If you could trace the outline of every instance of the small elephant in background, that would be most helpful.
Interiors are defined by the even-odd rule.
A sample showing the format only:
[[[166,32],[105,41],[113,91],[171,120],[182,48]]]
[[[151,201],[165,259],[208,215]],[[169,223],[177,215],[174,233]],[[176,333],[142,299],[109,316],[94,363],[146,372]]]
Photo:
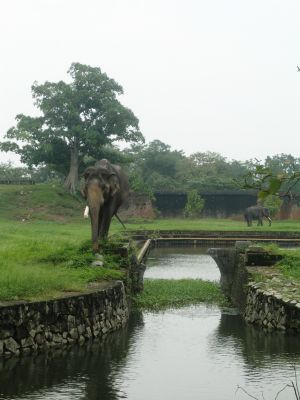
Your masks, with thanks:
[[[252,206],[247,208],[245,211],[244,216],[248,226],[252,226],[252,222],[253,220],[257,220],[258,221],[257,226],[263,226],[263,218],[266,218],[269,222],[269,226],[271,226],[272,221],[270,216],[270,212],[269,209],[260,205],[255,205],[257,206]]]
[[[87,206],[85,210],[85,216],[90,216],[92,233],[92,247],[95,254],[99,249],[99,239],[104,239],[107,237],[112,217],[116,215],[119,208],[129,195],[129,185],[127,177],[120,166],[112,164],[107,159],[102,159],[96,163],[94,167],[87,168],[84,173],[85,184],[83,189],[82,194],[87,201]]]

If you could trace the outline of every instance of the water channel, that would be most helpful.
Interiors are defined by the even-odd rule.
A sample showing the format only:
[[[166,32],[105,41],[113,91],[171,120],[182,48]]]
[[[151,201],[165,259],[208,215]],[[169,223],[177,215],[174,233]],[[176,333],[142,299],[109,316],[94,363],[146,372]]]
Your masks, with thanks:
[[[49,356],[42,355],[20,359],[11,359],[0,365],[0,399],[91,400],[117,400],[121,399],[138,400],[193,400],[204,399],[209,400],[250,399],[242,390],[236,391],[238,385],[257,398],[268,400],[275,398],[277,392],[294,378],[294,365],[298,369],[300,378],[300,342],[297,336],[278,333],[266,334],[257,329],[245,325],[239,316],[230,310],[220,310],[217,306],[197,305],[168,310],[163,312],[133,312],[127,327],[108,336],[104,343],[95,342]],[[147,262],[146,279],[167,278],[179,279],[183,278],[219,280],[219,272],[215,263],[205,252],[204,248],[177,247],[155,249],[151,252]],[[278,400],[295,399],[292,389],[288,388],[279,394]]]

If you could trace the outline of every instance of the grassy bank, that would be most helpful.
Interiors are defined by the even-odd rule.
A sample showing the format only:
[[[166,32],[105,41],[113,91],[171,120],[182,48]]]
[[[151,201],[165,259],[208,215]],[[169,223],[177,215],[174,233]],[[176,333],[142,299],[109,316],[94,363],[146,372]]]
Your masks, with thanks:
[[[78,198],[70,196],[60,185],[42,185],[0,185],[0,300],[36,299],[54,297],[66,291],[81,291],[85,289],[88,282],[96,280],[119,278],[122,273],[116,269],[110,259],[108,263],[109,268],[93,269],[89,267],[91,254],[88,249],[85,255],[78,254],[82,243],[90,243],[90,222],[82,218],[84,203]],[[198,219],[191,220],[183,219],[161,219],[146,221],[138,219],[126,221],[127,230],[152,230],[156,232],[160,230],[196,230],[227,231],[231,230],[248,231],[297,231],[300,227],[300,221],[275,221],[271,229],[267,226],[247,228],[244,221],[217,219]],[[119,222],[114,220],[110,229],[111,234],[124,231]]]
[[[190,219],[178,218],[168,219],[162,218],[164,219],[159,219],[144,221],[140,220],[131,220],[126,222],[126,226],[131,230],[151,230],[155,231],[164,230],[183,230],[181,231],[190,230],[195,231],[199,230],[210,231],[238,231],[253,232],[257,231],[259,232],[263,231],[268,232],[284,231],[291,232],[300,230],[300,221],[286,220],[275,220],[270,228],[267,224],[266,224],[261,227],[254,225],[248,228],[243,220],[237,220],[213,218]]]
[[[58,296],[67,291],[84,291],[88,282],[105,279],[118,279],[122,278],[122,272],[118,271],[112,259],[107,261],[108,268],[95,268],[89,267],[91,256],[89,236],[89,225],[83,221],[82,224],[64,224],[56,222],[38,221],[27,223],[3,221],[1,225],[0,236],[0,301],[26,299],[26,300],[52,298]],[[88,248],[82,245],[88,242]]]
[[[172,307],[172,308],[190,304],[194,304],[202,302],[208,303],[212,303],[220,305],[227,305],[227,302],[217,283],[205,281],[198,279],[167,280],[155,279],[156,280],[147,279],[144,283],[144,291],[133,299],[135,305],[139,308],[150,310],[159,310]]]
[[[80,196],[75,197],[70,195],[60,184],[38,184],[34,185],[0,185],[0,220],[28,221],[36,220],[51,221],[56,221],[60,222],[77,220],[82,216],[83,201]]]
[[[267,250],[273,254],[277,254],[282,256],[282,260],[276,263],[276,267],[278,268],[285,278],[295,281],[300,281],[300,249],[292,248],[293,249],[285,248],[281,248],[274,244],[269,245],[263,245]]]

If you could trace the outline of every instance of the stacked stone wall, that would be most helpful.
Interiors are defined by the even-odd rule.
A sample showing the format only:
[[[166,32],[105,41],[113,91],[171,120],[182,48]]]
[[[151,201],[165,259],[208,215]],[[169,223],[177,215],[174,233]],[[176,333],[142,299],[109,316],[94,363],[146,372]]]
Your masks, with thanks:
[[[255,324],[270,330],[277,329],[285,331],[286,330],[292,330],[300,333],[300,303],[295,300],[284,299],[280,294],[272,291],[268,291],[261,289],[259,284],[249,283],[247,293],[246,306],[244,315],[247,322]]]
[[[106,285],[103,289],[96,289],[88,293],[47,301],[0,306],[0,357],[6,357],[40,351],[75,343],[82,343],[92,338],[103,337],[109,332],[117,329],[127,322],[129,314],[123,282],[117,281]]]
[[[269,330],[276,330],[300,332],[300,286],[298,282],[293,282],[280,275],[277,270],[272,267],[278,260],[278,256],[268,253],[265,249],[246,241],[237,241],[234,249],[216,248],[209,249],[209,253],[215,260],[219,268],[221,275],[220,283],[225,295],[229,297],[234,306],[236,306],[247,322]],[[257,274],[262,276],[261,282],[254,282]]]

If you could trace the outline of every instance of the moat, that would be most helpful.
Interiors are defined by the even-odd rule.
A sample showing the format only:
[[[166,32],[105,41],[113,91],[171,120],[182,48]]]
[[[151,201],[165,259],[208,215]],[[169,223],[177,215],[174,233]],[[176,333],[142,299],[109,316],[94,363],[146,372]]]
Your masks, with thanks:
[[[266,334],[259,329],[245,324],[241,317],[232,309],[223,310],[217,307],[203,304],[158,312],[133,312],[126,327],[107,336],[104,343],[95,342],[48,355],[44,354],[34,357],[5,360],[0,365],[0,399],[62,399],[113,400],[126,398],[130,400],[203,399],[246,399],[250,397],[241,391],[235,393],[238,385],[245,389],[251,395],[261,398],[262,392],[265,399],[274,399],[278,391],[294,378],[294,365],[300,372],[300,342],[298,336],[275,332]],[[214,280],[219,280],[219,270],[211,257],[205,254],[206,248],[188,247],[167,248],[152,249],[148,258],[145,279],[167,278],[179,279],[184,278]],[[288,388],[279,394],[278,399],[293,399],[293,391]]]

